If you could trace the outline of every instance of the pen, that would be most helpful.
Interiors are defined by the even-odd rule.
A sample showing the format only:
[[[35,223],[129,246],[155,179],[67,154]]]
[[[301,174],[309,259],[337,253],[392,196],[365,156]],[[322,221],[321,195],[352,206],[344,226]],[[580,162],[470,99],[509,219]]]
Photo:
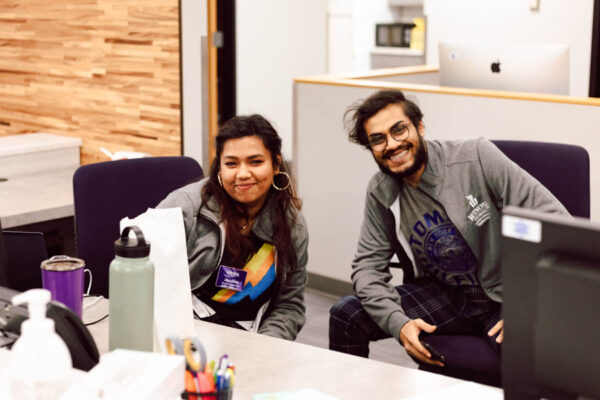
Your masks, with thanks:
[[[212,375],[214,384],[216,385],[217,381],[217,375],[218,369],[214,360],[211,362],[214,366],[212,370]]]
[[[225,378],[225,389],[229,391],[232,386],[232,381],[233,375],[231,369],[229,369],[226,371]]]
[[[219,362],[219,370],[222,370],[224,361],[226,364],[228,361],[228,354],[223,354],[220,359]]]
[[[226,372],[227,375],[230,376],[232,385],[233,385],[234,377],[235,373],[233,368],[229,367]]]
[[[218,371],[217,374],[216,385],[217,391],[218,391],[222,390],[223,386],[223,375],[222,371]]]

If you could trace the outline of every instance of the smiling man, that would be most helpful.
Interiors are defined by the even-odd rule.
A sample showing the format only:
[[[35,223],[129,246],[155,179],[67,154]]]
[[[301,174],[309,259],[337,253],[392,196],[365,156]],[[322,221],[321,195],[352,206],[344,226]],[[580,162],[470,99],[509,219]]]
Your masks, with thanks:
[[[490,345],[499,351],[503,336],[503,322],[501,318],[502,289],[499,265],[499,242],[501,209],[508,204],[554,213],[569,214],[558,200],[536,180],[510,160],[487,139],[447,141],[426,140],[422,113],[416,104],[406,98],[401,91],[386,90],[377,92],[360,104],[347,110],[350,140],[363,146],[371,152],[381,171],[372,178],[367,189],[365,212],[357,250],[352,266],[352,280],[356,294],[342,299],[330,311],[329,348],[368,358],[370,342],[393,336],[403,345],[407,353],[421,362],[441,366],[445,364],[420,342],[421,335],[438,333],[477,334],[488,336]],[[414,277],[405,276],[403,285],[395,287],[389,283],[391,278],[389,263],[395,254],[403,265],[411,265]]]

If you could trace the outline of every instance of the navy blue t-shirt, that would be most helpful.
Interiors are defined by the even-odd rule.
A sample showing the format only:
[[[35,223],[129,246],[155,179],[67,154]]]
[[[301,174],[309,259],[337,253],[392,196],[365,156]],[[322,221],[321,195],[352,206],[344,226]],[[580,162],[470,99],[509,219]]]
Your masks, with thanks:
[[[455,286],[478,284],[476,274],[477,260],[467,243],[445,212],[444,207],[422,190],[406,184],[400,196],[401,218],[401,231],[407,239],[414,255],[417,266],[428,275],[433,276],[445,284]]]

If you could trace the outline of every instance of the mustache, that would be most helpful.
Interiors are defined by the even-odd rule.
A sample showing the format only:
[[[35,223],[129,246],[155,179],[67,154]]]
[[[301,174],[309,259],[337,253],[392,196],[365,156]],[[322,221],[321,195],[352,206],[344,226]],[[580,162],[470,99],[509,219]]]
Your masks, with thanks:
[[[407,145],[402,145],[394,149],[386,150],[382,156],[382,158],[387,159],[391,158],[394,154],[395,153],[399,151],[397,150],[404,151],[410,149],[411,145],[409,144],[405,144]]]

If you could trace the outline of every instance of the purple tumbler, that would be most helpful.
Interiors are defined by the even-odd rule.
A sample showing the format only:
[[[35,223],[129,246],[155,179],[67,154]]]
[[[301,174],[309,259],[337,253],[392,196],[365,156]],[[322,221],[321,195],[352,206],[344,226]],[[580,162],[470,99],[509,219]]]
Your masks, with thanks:
[[[47,289],[51,292],[52,300],[59,301],[68,307],[81,318],[82,314],[85,263],[83,260],[63,255],[57,255],[41,263],[42,277],[43,288]]]

